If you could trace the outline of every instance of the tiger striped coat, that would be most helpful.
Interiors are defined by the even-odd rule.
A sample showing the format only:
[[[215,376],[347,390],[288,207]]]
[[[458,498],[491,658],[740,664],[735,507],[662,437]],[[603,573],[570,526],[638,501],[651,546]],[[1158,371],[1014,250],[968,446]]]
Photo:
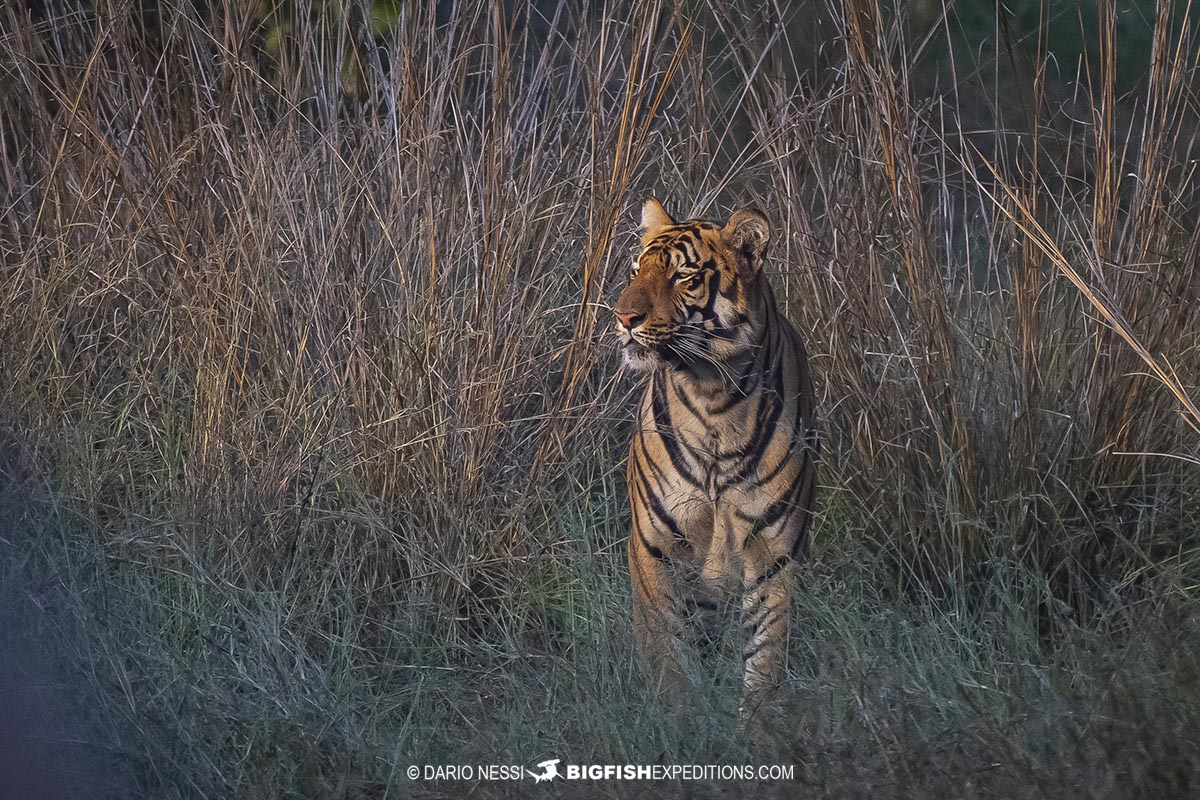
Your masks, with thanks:
[[[751,716],[782,678],[790,613],[789,568],[806,555],[814,494],[818,441],[814,420],[814,399],[805,350],[795,330],[779,310],[762,269],[770,234],[766,217],[752,210],[737,211],[724,226],[697,219],[678,223],[652,198],[642,208],[642,247],[629,282],[614,307],[626,367],[644,375],[646,387],[638,407],[636,432],[629,450],[627,481],[633,520],[627,552],[633,588],[634,629],[639,649],[664,688],[676,694],[683,689],[687,643],[730,592],[740,593],[744,631],[743,718]]]

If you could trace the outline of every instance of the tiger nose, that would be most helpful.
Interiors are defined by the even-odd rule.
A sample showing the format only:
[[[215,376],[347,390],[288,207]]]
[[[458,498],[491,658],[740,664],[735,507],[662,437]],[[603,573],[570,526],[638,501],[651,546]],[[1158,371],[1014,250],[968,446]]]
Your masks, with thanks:
[[[631,330],[638,325],[644,320],[645,316],[635,312],[629,313],[615,312],[617,318],[621,325],[627,329]]]

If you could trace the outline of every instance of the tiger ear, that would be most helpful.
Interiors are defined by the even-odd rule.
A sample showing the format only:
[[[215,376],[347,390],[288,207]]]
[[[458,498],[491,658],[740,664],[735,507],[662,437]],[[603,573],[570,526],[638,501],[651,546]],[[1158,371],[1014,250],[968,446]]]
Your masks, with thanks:
[[[734,213],[722,231],[722,236],[727,245],[743,258],[754,275],[760,270],[765,259],[770,234],[767,218],[760,212],[750,209],[743,209]]]
[[[643,247],[648,245],[650,241],[665,229],[676,224],[660,203],[655,198],[650,198],[643,203],[641,218],[641,227],[643,231],[642,240]]]

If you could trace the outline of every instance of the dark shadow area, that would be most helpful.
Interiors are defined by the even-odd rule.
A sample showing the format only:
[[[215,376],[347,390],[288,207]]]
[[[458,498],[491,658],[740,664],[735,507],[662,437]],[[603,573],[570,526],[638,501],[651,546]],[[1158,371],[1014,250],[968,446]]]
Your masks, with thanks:
[[[0,710],[0,800],[43,800],[119,797],[116,771],[112,768],[113,742],[103,734],[98,721],[104,707],[72,647],[84,644],[78,618],[64,596],[67,590],[61,576],[45,570],[38,560],[34,544],[43,537],[54,536],[59,521],[36,473],[27,467],[19,445],[8,436],[0,432]]]

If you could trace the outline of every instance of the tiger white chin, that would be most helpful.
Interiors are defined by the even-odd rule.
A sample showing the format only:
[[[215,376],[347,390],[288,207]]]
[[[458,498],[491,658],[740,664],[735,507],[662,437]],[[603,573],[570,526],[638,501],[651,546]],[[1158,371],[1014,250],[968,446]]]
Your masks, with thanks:
[[[622,359],[624,368],[635,373],[644,373],[651,372],[660,366],[662,362],[659,356],[651,350],[634,341],[629,341],[622,348]]]

